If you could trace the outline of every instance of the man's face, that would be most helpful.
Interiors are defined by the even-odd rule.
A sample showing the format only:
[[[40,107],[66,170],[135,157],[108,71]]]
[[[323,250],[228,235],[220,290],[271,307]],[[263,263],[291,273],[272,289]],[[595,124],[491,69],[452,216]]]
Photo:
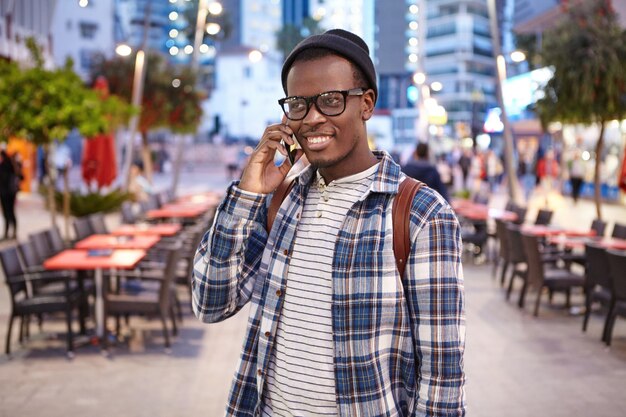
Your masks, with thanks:
[[[368,90],[363,96],[347,96],[345,112],[337,116],[325,116],[312,104],[305,119],[297,121],[287,121],[294,132],[310,163],[319,168],[324,176],[325,171],[331,179],[338,178],[358,172],[353,169],[362,166],[366,159],[371,157],[366,138],[365,121],[371,117],[374,105],[374,96],[372,90]],[[332,55],[309,61],[297,61],[289,71],[287,79],[288,96],[310,96],[334,90],[347,90],[364,87],[364,85],[356,85],[353,75],[353,68],[349,61],[339,56]]]

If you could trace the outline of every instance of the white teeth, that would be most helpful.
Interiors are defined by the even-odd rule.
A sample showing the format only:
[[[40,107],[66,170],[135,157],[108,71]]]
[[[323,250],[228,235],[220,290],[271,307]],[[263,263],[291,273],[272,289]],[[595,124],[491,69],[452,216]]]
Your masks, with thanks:
[[[309,143],[314,144],[319,144],[327,141],[330,140],[330,137],[324,136],[321,136],[317,137],[310,137],[307,139]]]

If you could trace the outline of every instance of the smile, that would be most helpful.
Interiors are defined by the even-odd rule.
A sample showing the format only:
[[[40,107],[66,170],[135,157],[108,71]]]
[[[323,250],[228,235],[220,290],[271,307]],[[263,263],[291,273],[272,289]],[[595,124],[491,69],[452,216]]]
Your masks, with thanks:
[[[331,137],[327,136],[316,136],[312,137],[308,137],[306,141],[310,144],[322,144],[327,142],[331,140]]]

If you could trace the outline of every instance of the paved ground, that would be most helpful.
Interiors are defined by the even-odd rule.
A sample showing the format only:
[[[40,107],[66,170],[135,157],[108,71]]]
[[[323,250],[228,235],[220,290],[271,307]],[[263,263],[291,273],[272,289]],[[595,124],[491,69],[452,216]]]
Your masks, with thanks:
[[[132,320],[132,327],[143,330],[128,334],[130,342],[118,345],[109,357],[102,356],[98,349],[87,344],[77,349],[74,360],[65,359],[63,341],[56,338],[53,331],[64,328],[61,320],[46,320],[42,334],[32,325],[34,337],[26,346],[13,345],[14,354],[11,358],[0,354],[0,416],[13,417],[85,415],[92,416],[180,416],[199,415],[209,417],[222,415],[228,390],[240,349],[246,322],[246,310],[225,322],[213,325],[201,324],[187,312],[182,332],[175,340],[170,354],[164,351],[157,321]],[[466,370],[468,378],[467,392],[470,415],[483,417],[500,416],[544,416],[548,417],[575,416],[619,417],[626,414],[626,396],[623,391],[626,378],[626,320],[618,320],[613,345],[609,350],[599,340],[603,319],[600,313],[593,314],[587,334],[581,332],[582,317],[573,315],[559,307],[563,299],[556,298],[554,307],[543,306],[539,318],[504,301],[503,291],[491,276],[491,266],[466,264],[467,334]],[[594,214],[593,205],[584,201],[574,208],[568,200],[556,195],[550,198],[549,204],[556,209],[555,222],[583,227],[590,224]],[[40,200],[32,196],[22,196],[19,203],[20,238],[49,225],[49,219],[42,209]],[[221,170],[206,171],[185,175],[185,187],[222,187],[225,181]],[[0,286],[0,336],[4,344],[9,304],[6,287]],[[626,206],[612,206],[605,209],[606,219],[626,219]],[[110,227],[117,221],[117,216],[108,216]],[[542,198],[530,204],[535,208],[544,203]],[[500,196],[493,196],[497,204],[504,201]],[[582,298],[578,295],[573,302],[580,303]]]

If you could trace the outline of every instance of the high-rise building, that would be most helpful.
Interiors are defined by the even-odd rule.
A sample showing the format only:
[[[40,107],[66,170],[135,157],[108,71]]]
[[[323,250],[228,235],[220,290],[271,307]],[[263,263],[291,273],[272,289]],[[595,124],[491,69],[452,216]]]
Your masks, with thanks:
[[[56,0],[0,0],[0,58],[18,61],[30,61],[30,54],[26,46],[25,39],[33,37],[42,50],[43,56],[47,66],[53,66],[52,54],[53,44],[51,37],[52,16],[57,2]]]
[[[52,29],[54,63],[59,66],[64,64],[67,59],[71,58],[74,64],[74,71],[86,81],[90,78],[90,71],[95,60],[99,56],[110,57],[114,52],[115,46],[114,31],[114,0],[101,0],[97,1],[72,2],[64,1],[58,2],[54,14]]]
[[[310,6],[312,17],[320,21],[320,27],[326,29],[341,28],[352,32],[362,37],[369,47],[372,57],[375,38],[375,20],[374,15],[375,7],[375,0],[310,0]]]
[[[170,24],[170,13],[172,12],[169,0],[115,0],[117,17],[116,22],[117,26],[115,30],[116,37],[120,37],[117,41],[124,42],[135,49],[145,44],[146,48],[155,51],[167,52],[166,42],[168,38],[168,28]]]
[[[495,106],[495,73],[488,11],[486,1],[466,0],[419,0],[418,5],[420,14],[425,24],[425,29],[422,24],[420,31],[424,39],[421,43],[418,64],[426,76],[427,83],[432,87],[437,83],[432,95],[447,111],[449,124],[462,123],[475,123],[484,118],[484,108]]]
[[[310,13],[309,1],[307,0],[304,1],[300,0],[282,0],[282,21],[283,25],[292,25],[297,27],[301,27],[303,22],[306,18],[311,16]]]

